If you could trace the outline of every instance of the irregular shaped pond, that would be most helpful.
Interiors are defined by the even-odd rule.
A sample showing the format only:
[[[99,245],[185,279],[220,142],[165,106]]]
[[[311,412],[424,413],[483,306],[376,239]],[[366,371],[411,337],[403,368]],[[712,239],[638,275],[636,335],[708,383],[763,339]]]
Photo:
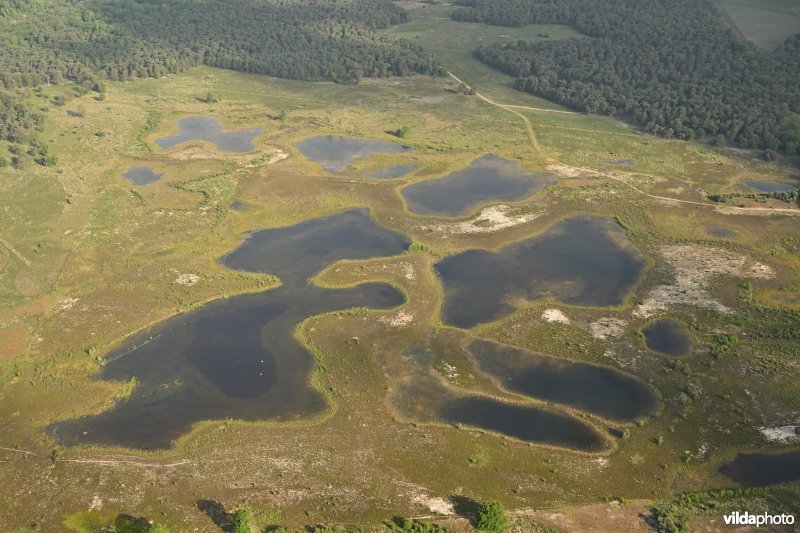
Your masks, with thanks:
[[[521,440],[575,449],[590,452],[597,452],[604,449],[604,443],[595,430],[577,419],[560,413],[549,411],[533,406],[511,404],[490,398],[473,396],[450,401],[440,410],[440,416],[451,423],[464,424],[508,435]]]
[[[622,230],[612,218],[597,216],[577,216],[556,223],[539,236],[504,247],[497,252],[482,250],[471,250],[445,258],[435,266],[443,284],[445,299],[442,312],[443,319],[446,323],[465,328],[484,322],[495,320],[514,309],[513,299],[535,299],[549,296],[569,304],[595,306],[619,305],[638,281],[646,262],[630,243]]]
[[[127,172],[123,174],[123,177],[136,185],[144,185],[155,182],[161,179],[164,174],[154,172],[151,167],[143,166],[132,166]]]
[[[550,402],[558,403],[615,420],[630,420],[653,414],[658,406],[658,400],[652,389],[640,380],[613,369],[530,352],[482,340],[471,342],[468,348],[478,362],[481,370],[497,378],[503,386],[509,390]]]
[[[159,148],[166,150],[184,142],[197,140],[210,142],[216,145],[218,149],[224,151],[241,153],[253,150],[253,140],[262,132],[259,128],[227,131],[223,130],[222,126],[219,120],[213,117],[201,116],[190,116],[177,120],[178,134],[157,139],[155,141]]]
[[[688,354],[692,346],[692,341],[684,325],[679,321],[672,319],[659,319],[648,324],[641,330],[644,335],[646,345],[649,349],[666,355],[679,357]]]
[[[800,450],[781,454],[738,454],[733,461],[720,467],[719,472],[742,486],[755,487],[800,480]]]
[[[797,187],[781,183],[773,182],[767,182],[748,180],[744,182],[749,187],[764,193],[783,192],[787,192],[798,191]]]
[[[419,167],[419,164],[399,164],[376,170],[367,174],[368,177],[378,179],[389,179],[398,178],[407,174]]]
[[[311,315],[355,307],[392,308],[404,302],[403,294],[386,283],[369,283],[346,289],[324,289],[306,283],[309,277],[340,259],[395,255],[407,249],[407,239],[376,224],[365,210],[353,210],[284,228],[265,230],[251,234],[247,241],[222,260],[229,267],[278,275],[283,284],[278,289],[215,301],[195,311],[169,319],[150,330],[139,333],[108,355],[99,379],[128,381],[135,377],[137,384],[131,396],[104,413],[55,424],[49,431],[65,445],[91,443],[148,449],[165,448],[199,420],[230,418],[249,420],[290,420],[314,414],[325,408],[324,398],[308,384],[313,358],[294,338],[295,327]]]
[[[369,140],[348,137],[327,135],[318,135],[297,142],[295,146],[306,158],[321,165],[324,169],[332,173],[341,172],[357,159],[377,153],[396,153],[412,151],[411,147],[381,141]]]
[[[719,238],[732,238],[736,236],[736,232],[731,229],[719,226],[706,226],[706,232],[711,236]]]
[[[523,199],[542,189],[555,184],[559,180],[551,173],[535,173],[522,169],[518,162],[493,156],[484,156],[475,160],[467,167],[441,178],[416,183],[404,188],[402,194],[411,212],[426,215],[457,216],[467,214],[479,205],[491,201],[511,201]]]

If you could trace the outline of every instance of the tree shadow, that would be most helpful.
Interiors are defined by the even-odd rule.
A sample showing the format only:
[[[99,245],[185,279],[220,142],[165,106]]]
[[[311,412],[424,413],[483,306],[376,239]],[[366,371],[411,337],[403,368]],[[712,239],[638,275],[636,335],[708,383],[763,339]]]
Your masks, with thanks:
[[[196,502],[197,508],[204,513],[223,531],[228,532],[232,530],[232,520],[231,514],[227,512],[222,504],[213,500],[201,499]]]
[[[120,514],[115,518],[113,526],[115,531],[121,533],[141,533],[147,531],[150,526],[150,521],[144,517],[125,514]]]
[[[473,527],[476,526],[477,520],[477,515],[480,508],[480,503],[470,498],[459,495],[453,495],[450,499],[453,505],[453,509],[456,514],[468,520]]]

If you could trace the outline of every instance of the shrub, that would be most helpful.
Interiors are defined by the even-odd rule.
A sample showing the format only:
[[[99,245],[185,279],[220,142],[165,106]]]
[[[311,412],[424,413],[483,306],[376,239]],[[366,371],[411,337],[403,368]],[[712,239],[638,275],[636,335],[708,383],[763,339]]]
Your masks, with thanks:
[[[478,510],[476,524],[477,529],[482,531],[497,532],[502,531],[508,522],[508,519],[501,503],[496,501],[488,501],[480,506]]]
[[[252,533],[253,519],[253,515],[250,509],[246,507],[242,507],[234,511],[231,519],[232,529],[233,533]]]

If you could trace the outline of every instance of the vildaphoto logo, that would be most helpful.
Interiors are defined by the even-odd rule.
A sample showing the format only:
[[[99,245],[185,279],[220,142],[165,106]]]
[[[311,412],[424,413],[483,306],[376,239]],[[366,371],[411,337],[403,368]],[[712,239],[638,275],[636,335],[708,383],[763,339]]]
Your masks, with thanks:
[[[795,522],[795,516],[787,514],[780,514],[772,515],[767,513],[757,514],[751,514],[748,512],[741,513],[737,511],[723,516],[726,525],[752,525],[758,527],[766,525],[793,525]]]

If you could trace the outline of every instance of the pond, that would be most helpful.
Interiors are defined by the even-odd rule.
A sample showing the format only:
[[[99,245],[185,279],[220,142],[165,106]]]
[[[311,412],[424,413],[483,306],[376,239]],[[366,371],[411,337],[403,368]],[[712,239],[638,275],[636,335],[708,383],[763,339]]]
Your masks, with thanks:
[[[757,487],[800,480],[800,450],[781,454],[764,454],[758,453],[738,454],[732,462],[723,465],[719,468],[719,472],[740,485],[747,487]]]
[[[673,319],[666,318],[653,321],[645,326],[642,330],[645,340],[646,346],[651,350],[665,355],[677,357],[686,355],[690,352],[692,345],[692,341],[683,323]]]
[[[624,232],[613,219],[601,216],[581,215],[556,222],[540,236],[506,246],[495,252],[484,250],[470,250],[445,258],[435,266],[444,288],[443,321],[454,326],[468,328],[480,323],[493,321],[515,310],[515,300],[528,300],[551,297],[568,304],[591,306],[609,306],[621,304],[628,293],[638,283],[646,262],[628,240]]]
[[[295,327],[310,316],[355,307],[385,309],[403,304],[404,294],[386,283],[367,283],[347,289],[325,289],[306,283],[310,277],[340,259],[354,259],[401,254],[409,244],[405,238],[376,224],[366,210],[350,210],[336,215],[281,228],[253,232],[244,243],[221,261],[230,268],[275,274],[283,284],[274,290],[218,300],[192,311],[167,320],[128,339],[108,355],[98,379],[110,381],[137,381],[132,395],[101,414],[57,423],[48,429],[63,445],[89,444],[114,445],[144,449],[166,448],[197,421],[223,418],[287,421],[312,415],[326,408],[323,396],[308,384],[314,358],[294,338]]]
[[[718,238],[733,238],[737,235],[735,231],[729,228],[724,227],[720,226],[706,226],[706,231],[709,235]]]
[[[382,168],[366,174],[368,177],[376,179],[392,179],[401,177],[409,173],[420,166],[417,164],[399,164]]]
[[[353,163],[357,159],[378,153],[400,153],[412,151],[412,147],[381,141],[371,140],[340,136],[324,135],[318,135],[297,142],[295,146],[306,158],[321,165],[324,169],[332,173],[341,172]]]
[[[402,194],[411,212],[422,215],[459,216],[467,214],[483,203],[497,201],[514,201],[524,199],[558,181],[554,174],[533,172],[522,169],[518,162],[490,155],[478,158],[465,168],[451,173],[444,177],[415,183],[403,189]]]
[[[797,187],[790,185],[781,183],[748,180],[744,183],[749,187],[763,193],[784,192],[798,191]]]
[[[139,186],[144,185],[158,181],[163,177],[164,173],[156,173],[151,167],[143,166],[133,166],[128,171],[123,174],[124,178]]]
[[[549,402],[558,403],[615,420],[632,420],[654,414],[658,406],[658,400],[653,390],[643,382],[631,376],[607,367],[572,361],[502,345],[488,341],[478,340],[471,343],[468,349],[475,358],[482,371],[496,378],[503,387],[511,391]]]
[[[177,120],[178,134],[164,137],[154,140],[160,149],[167,150],[187,141],[206,141],[214,143],[220,151],[242,153],[254,150],[253,141],[262,132],[259,128],[225,131],[217,118],[197,115],[187,117]]]

